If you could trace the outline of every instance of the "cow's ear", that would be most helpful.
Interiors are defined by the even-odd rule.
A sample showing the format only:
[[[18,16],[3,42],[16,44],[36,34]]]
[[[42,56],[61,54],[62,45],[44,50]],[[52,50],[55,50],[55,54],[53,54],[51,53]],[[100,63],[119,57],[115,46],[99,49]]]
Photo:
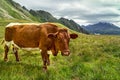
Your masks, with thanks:
[[[49,33],[48,36],[48,38],[56,38],[58,36],[54,33]]]
[[[78,35],[74,33],[72,34],[70,34],[70,38],[75,39],[79,36]]]

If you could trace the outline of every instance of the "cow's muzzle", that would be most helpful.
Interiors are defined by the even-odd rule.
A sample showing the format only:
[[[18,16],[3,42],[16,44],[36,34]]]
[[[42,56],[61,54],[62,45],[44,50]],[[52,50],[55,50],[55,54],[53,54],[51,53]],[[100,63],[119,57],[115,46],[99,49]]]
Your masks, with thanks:
[[[69,56],[70,55],[70,51],[68,50],[66,51],[62,51],[61,54],[63,56]]]

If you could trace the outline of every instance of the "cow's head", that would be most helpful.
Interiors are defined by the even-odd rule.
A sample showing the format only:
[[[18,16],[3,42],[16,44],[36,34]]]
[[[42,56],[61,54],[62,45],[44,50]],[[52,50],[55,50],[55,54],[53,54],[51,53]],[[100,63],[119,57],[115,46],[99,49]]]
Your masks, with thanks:
[[[67,29],[59,29],[58,32],[54,33],[50,33],[48,34],[48,38],[50,38],[54,40],[55,47],[57,51],[60,50],[62,55],[64,56],[68,56],[70,54],[69,45],[70,38],[74,39],[78,37],[78,35],[76,34],[69,34]],[[57,54],[57,53],[56,52],[56,54]]]

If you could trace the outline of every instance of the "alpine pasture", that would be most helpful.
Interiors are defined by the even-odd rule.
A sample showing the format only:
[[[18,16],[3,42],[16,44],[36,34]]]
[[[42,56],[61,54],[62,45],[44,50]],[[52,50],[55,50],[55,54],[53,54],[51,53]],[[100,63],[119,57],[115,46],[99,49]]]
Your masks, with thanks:
[[[59,52],[59,55],[55,57],[51,55],[50,56],[51,63],[49,67],[48,68],[47,72],[44,72],[42,69],[42,61],[41,56],[39,51],[28,52],[26,51],[19,50],[20,62],[17,62],[16,63],[14,54],[12,52],[12,48],[8,54],[9,60],[8,62],[4,62],[3,58],[4,52],[4,44],[0,45],[0,80],[120,80],[120,36],[104,35],[88,35],[80,33],[70,30],[71,33],[75,32],[76,33],[80,36],[77,39],[73,40],[71,39],[70,45],[69,45],[71,52],[70,56],[62,56]],[[17,21],[7,20],[0,20],[0,42],[3,40],[4,36],[4,30],[6,25],[10,22],[15,22]],[[62,27],[66,27],[60,24],[56,23],[54,23],[57,25],[61,26]],[[18,20],[20,22],[26,22],[28,21]]]

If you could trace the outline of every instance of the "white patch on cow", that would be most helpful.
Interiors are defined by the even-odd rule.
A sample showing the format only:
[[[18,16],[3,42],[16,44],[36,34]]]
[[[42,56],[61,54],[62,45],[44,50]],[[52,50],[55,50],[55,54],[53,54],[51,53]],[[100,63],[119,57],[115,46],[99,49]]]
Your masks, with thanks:
[[[11,27],[15,25],[37,25],[46,24],[44,23],[10,23],[5,27]],[[50,22],[45,22],[48,23]]]
[[[10,27],[14,25],[20,25],[20,23],[10,23],[5,27]]]
[[[14,47],[18,48],[16,49],[21,49],[27,51],[40,51],[41,53],[42,50],[38,48],[21,48],[16,44],[13,42],[15,41],[5,41],[5,46],[6,44],[9,48],[11,45],[14,45]],[[47,50],[47,54],[52,54],[52,51],[50,49],[48,52]],[[15,52],[15,51],[14,50],[14,52]]]
[[[12,45],[14,45],[15,48],[16,46],[16,48],[28,51],[34,51],[37,50],[35,51],[39,50],[42,51],[38,48],[21,48],[16,44],[13,42],[15,41],[5,41],[5,44],[9,47]]]
[[[37,48],[21,48],[22,50],[31,51],[37,51],[41,49]]]
[[[11,44],[11,41],[5,41],[5,43],[9,48]]]
[[[51,51],[47,51],[47,54],[52,54],[52,52]]]
[[[19,48],[21,48],[12,41],[5,41],[5,46],[6,44],[9,48],[11,45],[14,45],[14,47]]]
[[[15,41],[11,41],[11,44],[15,46],[13,47],[19,48],[17,49],[21,48],[13,42]]]

